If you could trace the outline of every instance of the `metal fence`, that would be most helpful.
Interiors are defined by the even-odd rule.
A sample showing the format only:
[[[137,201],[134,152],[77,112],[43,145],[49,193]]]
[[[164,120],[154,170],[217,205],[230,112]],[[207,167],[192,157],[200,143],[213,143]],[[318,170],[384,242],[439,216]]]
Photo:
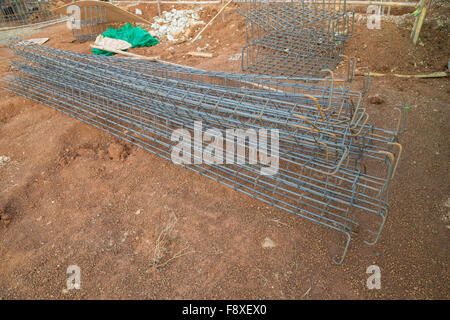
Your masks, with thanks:
[[[49,0],[0,0],[0,28],[12,27],[48,21],[56,18],[56,16],[50,11],[51,1]]]

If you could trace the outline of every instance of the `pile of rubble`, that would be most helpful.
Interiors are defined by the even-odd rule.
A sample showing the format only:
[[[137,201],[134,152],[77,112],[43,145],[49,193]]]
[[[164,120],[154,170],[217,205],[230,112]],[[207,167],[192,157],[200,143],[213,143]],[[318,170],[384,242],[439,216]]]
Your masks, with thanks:
[[[192,36],[192,30],[194,26],[201,24],[205,24],[205,22],[200,20],[199,12],[203,9],[201,7],[193,10],[179,10],[173,9],[170,11],[165,11],[159,16],[154,17],[154,22],[149,31],[151,35],[156,37],[161,40],[171,41],[186,40],[190,40]]]

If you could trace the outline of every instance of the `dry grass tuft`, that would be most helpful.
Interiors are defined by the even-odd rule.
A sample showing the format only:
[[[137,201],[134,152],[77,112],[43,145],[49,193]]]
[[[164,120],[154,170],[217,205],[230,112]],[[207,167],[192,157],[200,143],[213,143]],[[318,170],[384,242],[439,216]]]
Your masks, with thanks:
[[[173,260],[185,255],[192,253],[194,253],[194,250],[188,251],[188,246],[180,250],[171,256],[168,248],[171,242],[177,239],[177,235],[178,231],[175,229],[178,219],[173,213],[170,219],[166,226],[162,230],[159,235],[156,241],[154,251],[152,262],[152,266],[158,269],[163,267]]]

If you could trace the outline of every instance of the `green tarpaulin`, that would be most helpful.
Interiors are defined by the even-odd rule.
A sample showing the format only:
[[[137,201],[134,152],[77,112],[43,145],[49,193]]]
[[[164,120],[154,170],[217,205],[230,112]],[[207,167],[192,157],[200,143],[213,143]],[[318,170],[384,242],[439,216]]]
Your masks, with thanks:
[[[116,39],[120,39],[126,41],[132,45],[131,48],[138,47],[149,47],[155,45],[159,43],[158,39],[153,37],[145,30],[139,27],[133,27],[129,22],[127,24],[117,29],[111,27],[102,34],[104,38],[105,37]],[[107,56],[114,55],[115,53],[98,49],[93,48],[92,51],[94,54]]]

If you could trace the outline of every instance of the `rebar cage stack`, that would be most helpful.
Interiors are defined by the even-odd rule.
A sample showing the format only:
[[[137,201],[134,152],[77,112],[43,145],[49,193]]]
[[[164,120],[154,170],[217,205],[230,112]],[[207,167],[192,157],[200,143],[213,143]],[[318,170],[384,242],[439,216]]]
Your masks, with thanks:
[[[339,63],[344,52],[344,42],[350,37],[353,30],[354,12],[347,12],[345,0],[330,1],[326,0],[315,1],[297,0],[280,0],[276,1],[262,0],[237,0],[237,10],[245,19],[247,45],[243,47],[242,56],[242,69],[248,73],[288,76],[321,77],[327,74],[324,69],[334,70]]]
[[[396,170],[402,148],[396,139],[402,127],[400,120],[395,130],[380,129],[369,124],[362,91],[352,89],[350,81],[336,82],[332,73],[325,79],[318,79],[312,84],[303,78],[213,72],[156,62],[74,53],[22,41],[10,45],[16,57],[13,62],[15,73],[1,82],[4,88],[49,106],[169,160],[178,142],[171,139],[175,129],[184,129],[188,134],[183,137],[183,143],[192,142],[191,162],[183,166],[250,196],[336,231],[328,237],[342,247],[341,255],[333,260],[337,263],[342,263],[352,236],[356,232],[364,236],[366,243],[371,244],[377,242],[388,213],[388,188]],[[271,174],[262,174],[267,164],[236,158],[220,164],[213,161],[199,161],[211,145],[193,133],[200,122],[203,132],[213,132],[235,142],[235,148],[246,148],[247,154],[258,152],[259,157],[277,155],[279,169]],[[226,136],[229,129],[241,130],[249,137],[242,139]],[[252,130],[260,135],[268,128],[265,142],[252,140]],[[276,153],[274,137],[278,137],[279,147]],[[211,159],[218,154],[211,152]]]
[[[55,15],[51,12],[50,7],[52,2],[49,0],[0,0],[0,29],[3,28],[13,27],[42,22],[54,19]]]

